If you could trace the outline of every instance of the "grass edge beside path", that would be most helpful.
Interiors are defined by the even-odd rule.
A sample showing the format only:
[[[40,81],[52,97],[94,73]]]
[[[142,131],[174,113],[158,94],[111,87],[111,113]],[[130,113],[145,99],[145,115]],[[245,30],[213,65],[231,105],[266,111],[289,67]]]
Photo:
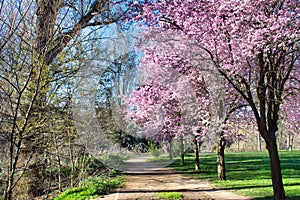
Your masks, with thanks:
[[[225,160],[227,177],[227,181],[217,181],[217,160],[216,153],[200,153],[200,172],[194,172],[194,158],[192,154],[187,154],[185,157],[185,165],[181,166],[179,157],[174,158],[174,161],[168,166],[183,174],[199,179],[208,181],[216,187],[225,190],[229,190],[237,194],[247,196],[259,200],[270,199],[273,195],[268,153],[264,150],[259,152],[249,152],[227,153],[225,155]],[[295,150],[293,151],[279,151],[281,163],[283,179],[287,200],[300,200],[300,151]],[[161,157],[159,158],[152,158],[151,161],[158,162],[165,162],[169,159],[165,157]]]
[[[121,187],[123,187],[126,181],[126,177],[123,175],[100,175],[102,176],[94,177],[89,177],[80,183],[81,184],[77,187],[67,189],[61,193],[55,198],[52,200],[82,200],[93,199],[99,197],[99,196],[109,194]]]

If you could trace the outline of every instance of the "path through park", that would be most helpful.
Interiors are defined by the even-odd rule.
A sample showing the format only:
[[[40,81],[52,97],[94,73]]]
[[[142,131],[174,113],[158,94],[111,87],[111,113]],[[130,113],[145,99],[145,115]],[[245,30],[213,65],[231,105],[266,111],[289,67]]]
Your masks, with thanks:
[[[177,173],[171,169],[158,164],[146,161],[148,157],[144,156],[140,156],[140,157],[127,160],[126,163],[127,166],[125,172],[127,179],[126,183],[124,187],[120,189],[115,193],[97,198],[97,200],[153,200],[160,199],[159,194],[163,192],[178,192],[183,194],[185,200],[194,200],[198,199],[205,200],[245,200],[250,198],[245,197],[234,194],[232,192],[215,188],[207,182],[191,178]]]

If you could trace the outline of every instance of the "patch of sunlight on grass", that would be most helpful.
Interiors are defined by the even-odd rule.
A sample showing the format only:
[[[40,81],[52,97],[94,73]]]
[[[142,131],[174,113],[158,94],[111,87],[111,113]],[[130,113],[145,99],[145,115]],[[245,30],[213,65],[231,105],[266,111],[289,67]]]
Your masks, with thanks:
[[[159,199],[167,200],[176,199],[181,199],[183,198],[183,194],[182,194],[178,192],[162,192],[157,195]]]

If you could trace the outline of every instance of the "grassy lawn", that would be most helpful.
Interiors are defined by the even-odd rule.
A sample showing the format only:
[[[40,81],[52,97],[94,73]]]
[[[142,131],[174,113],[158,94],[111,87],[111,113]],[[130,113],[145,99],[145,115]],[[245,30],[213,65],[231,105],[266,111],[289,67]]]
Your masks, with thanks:
[[[270,170],[268,154],[267,152],[243,152],[241,153],[226,153],[225,155],[227,175],[227,181],[217,181],[217,170],[216,155],[215,153],[203,154],[200,157],[200,173],[194,173],[194,160],[193,155],[187,155],[185,165],[181,167],[179,159],[177,159],[169,166],[185,174],[201,179],[208,180],[216,186],[220,188],[232,190],[239,194],[249,196],[258,199],[270,199],[273,193],[270,175]],[[287,199],[292,200],[300,199],[300,151],[294,151],[290,152],[286,151],[280,151],[280,155],[283,179]]]

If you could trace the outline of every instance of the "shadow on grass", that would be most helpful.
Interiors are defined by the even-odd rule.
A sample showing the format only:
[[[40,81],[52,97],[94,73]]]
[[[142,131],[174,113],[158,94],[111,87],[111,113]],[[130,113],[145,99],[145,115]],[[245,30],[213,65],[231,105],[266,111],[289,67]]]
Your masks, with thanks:
[[[266,185],[268,186],[246,186],[240,187],[224,188],[220,187],[222,188],[200,189],[194,189],[196,190],[188,189],[178,189],[174,190],[170,189],[171,190],[166,189],[160,190],[150,190],[152,189],[146,190],[141,189],[131,190],[123,190],[119,191],[120,194],[124,194],[147,193],[154,193],[173,192],[188,193],[195,193],[195,198],[197,194],[197,193],[203,194],[209,193],[210,192],[226,190],[234,190],[245,189],[256,188],[269,187],[273,187],[270,185]],[[272,196],[264,196],[266,197],[253,198],[249,197],[249,200],[268,200],[272,199]],[[291,197],[287,196],[286,200],[299,200],[300,198],[300,196],[293,196]],[[289,184],[289,186],[292,186],[297,185],[299,184]]]
[[[226,169],[229,180],[252,180],[260,178],[270,178],[270,169],[269,158],[267,152],[244,152],[242,153],[226,153],[225,158],[226,162]],[[296,152],[287,152],[281,151],[280,155],[283,178],[296,178],[300,177],[299,169],[300,161],[300,153],[295,151]],[[201,155],[200,162],[201,174],[210,180],[214,181],[217,173],[217,158],[215,154],[209,154]],[[184,166],[180,166],[179,159],[169,165],[171,167],[181,172],[189,174],[194,174],[190,171],[193,171],[194,163],[193,156],[187,154],[186,158],[186,162]]]
[[[237,190],[246,189],[261,188],[265,188],[272,187],[272,185],[250,185],[246,186],[232,186],[229,188],[223,187],[219,187],[215,190]],[[295,183],[293,184],[285,184],[285,186],[300,186],[300,183]]]

